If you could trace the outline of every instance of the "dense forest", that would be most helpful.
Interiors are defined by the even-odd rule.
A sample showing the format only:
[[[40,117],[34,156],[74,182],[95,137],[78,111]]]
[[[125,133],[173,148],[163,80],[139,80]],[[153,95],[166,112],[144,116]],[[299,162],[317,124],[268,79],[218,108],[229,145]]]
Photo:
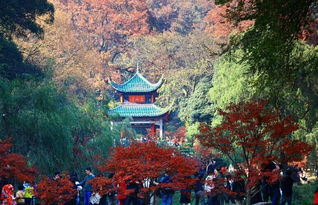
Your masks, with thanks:
[[[292,134],[291,138],[304,140],[318,145],[318,113],[318,96],[317,7],[317,2],[313,0],[296,1],[292,0],[182,0],[49,0],[31,0],[25,5],[22,0],[0,1],[0,21],[0,138],[11,136],[13,141],[12,151],[25,155],[30,165],[35,165],[42,174],[51,174],[57,170],[80,170],[92,164],[94,156],[99,155],[107,157],[108,149],[119,141],[120,126],[111,129],[110,123],[111,119],[106,115],[107,110],[116,105],[113,91],[108,83],[110,78],[121,84],[136,72],[137,61],[141,63],[140,72],[154,83],[163,75],[165,82],[159,91],[158,103],[164,107],[172,107],[171,119],[166,131],[168,135],[186,139],[185,146],[192,146],[195,142],[194,137],[199,131],[199,123],[204,122],[214,126],[220,124],[222,118],[217,111],[225,108],[232,103],[245,102],[254,99],[265,99],[272,110],[280,111],[282,117],[291,116],[299,123],[301,128]],[[314,150],[310,160],[313,166],[317,165],[316,150]]]

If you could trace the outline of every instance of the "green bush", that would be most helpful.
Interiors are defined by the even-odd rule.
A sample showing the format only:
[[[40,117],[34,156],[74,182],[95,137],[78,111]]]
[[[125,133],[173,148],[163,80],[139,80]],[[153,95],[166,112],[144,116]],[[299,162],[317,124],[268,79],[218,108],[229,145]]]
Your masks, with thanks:
[[[318,182],[317,181],[315,182],[311,182],[307,184],[294,185],[293,199],[293,204],[298,205],[312,205],[314,193],[318,186]]]

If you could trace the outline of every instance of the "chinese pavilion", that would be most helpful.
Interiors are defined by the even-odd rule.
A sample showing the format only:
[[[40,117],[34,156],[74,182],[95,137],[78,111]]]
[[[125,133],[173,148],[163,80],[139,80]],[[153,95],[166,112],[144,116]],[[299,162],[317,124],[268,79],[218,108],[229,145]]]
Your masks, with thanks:
[[[144,77],[140,73],[137,67],[137,72],[126,82],[122,84],[118,84],[110,80],[110,85],[116,90],[116,94],[119,95],[120,101],[120,105],[108,111],[109,116],[118,114],[121,120],[128,117],[132,118],[131,122],[132,127],[138,127],[151,128],[151,135],[156,137],[156,133],[157,126],[160,130],[159,135],[162,140],[164,136],[164,122],[168,121],[169,111],[159,107],[154,104],[155,100],[158,95],[157,90],[163,84],[162,78],[156,83],[154,84],[150,82]]]

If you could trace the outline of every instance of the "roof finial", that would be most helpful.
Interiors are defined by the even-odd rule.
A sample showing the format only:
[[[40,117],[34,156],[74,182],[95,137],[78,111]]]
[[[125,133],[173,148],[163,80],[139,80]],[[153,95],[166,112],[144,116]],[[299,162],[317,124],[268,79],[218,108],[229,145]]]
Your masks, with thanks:
[[[137,73],[139,73],[139,68],[140,62],[141,61],[137,60]]]

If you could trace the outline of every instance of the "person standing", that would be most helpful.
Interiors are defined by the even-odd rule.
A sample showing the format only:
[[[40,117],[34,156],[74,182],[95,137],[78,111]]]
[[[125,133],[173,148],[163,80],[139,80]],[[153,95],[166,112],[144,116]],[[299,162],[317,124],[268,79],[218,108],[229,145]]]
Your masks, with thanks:
[[[209,172],[207,177],[206,178],[206,182],[204,187],[206,194],[207,192],[208,198],[208,205],[219,205],[218,196],[216,192],[215,185],[216,187],[218,174],[217,170],[215,170],[210,172]]]
[[[203,178],[204,174],[198,174],[195,185],[194,184],[195,200],[195,205],[199,205],[200,201],[201,203],[201,205],[205,205],[205,198],[204,193],[203,180],[204,182]]]
[[[70,180],[73,184],[73,188],[76,189],[77,192],[73,199],[66,203],[65,205],[79,205],[80,201],[79,195],[80,197],[80,192],[82,189],[82,187],[81,186],[77,186],[79,183],[79,181],[76,173],[74,173],[70,176]]]
[[[16,201],[18,205],[22,204],[26,204],[25,203],[24,195],[26,193],[22,190],[24,189],[23,185],[19,185],[18,187],[18,191],[16,193]]]
[[[110,205],[117,205],[118,203],[117,195],[116,191],[111,191],[113,192],[108,193],[107,198],[107,204]],[[114,177],[114,173],[110,173],[108,176],[109,180],[110,179]],[[116,185],[114,183],[113,185],[112,183],[111,188],[115,189]]]
[[[14,188],[11,184],[7,184],[2,187],[1,197],[2,201],[2,205],[14,205],[16,204],[14,196]]]
[[[163,188],[161,192],[162,198],[162,205],[172,205],[172,201],[174,192],[174,190],[168,187],[164,188]],[[159,182],[162,183],[171,183],[172,181],[171,177],[170,177],[166,172],[162,178],[161,178]]]
[[[181,194],[180,195],[180,201],[181,205],[191,205],[191,189],[189,188],[185,189],[180,190]]]
[[[318,205],[318,187],[315,191],[314,196],[314,198],[313,205]]]
[[[126,193],[127,191],[127,186],[125,182],[123,181],[119,183],[118,186],[118,195],[119,205],[124,205],[125,203],[125,201],[127,197]]]
[[[89,167],[85,169],[86,176],[85,176],[84,180],[80,182],[77,186],[83,186],[84,190],[84,205],[91,205],[90,200],[90,198],[92,194],[92,185],[88,182],[91,180],[94,178],[95,178],[95,176],[92,172],[92,169]]]
[[[226,187],[228,191],[233,192],[234,192],[233,190],[233,186],[234,180],[233,180],[231,175],[227,175],[225,179],[225,187]],[[235,204],[235,199],[233,194],[231,193],[227,193],[225,194],[226,198],[225,196],[226,200],[225,198],[226,203]]]
[[[25,204],[30,205],[32,204],[32,200],[34,196],[34,186],[33,188],[32,184],[28,183],[26,183],[22,186],[24,186],[24,192],[25,192],[24,196],[25,200]]]
[[[292,171],[291,170],[287,170],[285,175],[282,179],[281,182],[282,198],[281,205],[285,205],[286,202],[290,205],[292,204],[292,192],[293,182],[294,182],[291,175],[292,175]]]

